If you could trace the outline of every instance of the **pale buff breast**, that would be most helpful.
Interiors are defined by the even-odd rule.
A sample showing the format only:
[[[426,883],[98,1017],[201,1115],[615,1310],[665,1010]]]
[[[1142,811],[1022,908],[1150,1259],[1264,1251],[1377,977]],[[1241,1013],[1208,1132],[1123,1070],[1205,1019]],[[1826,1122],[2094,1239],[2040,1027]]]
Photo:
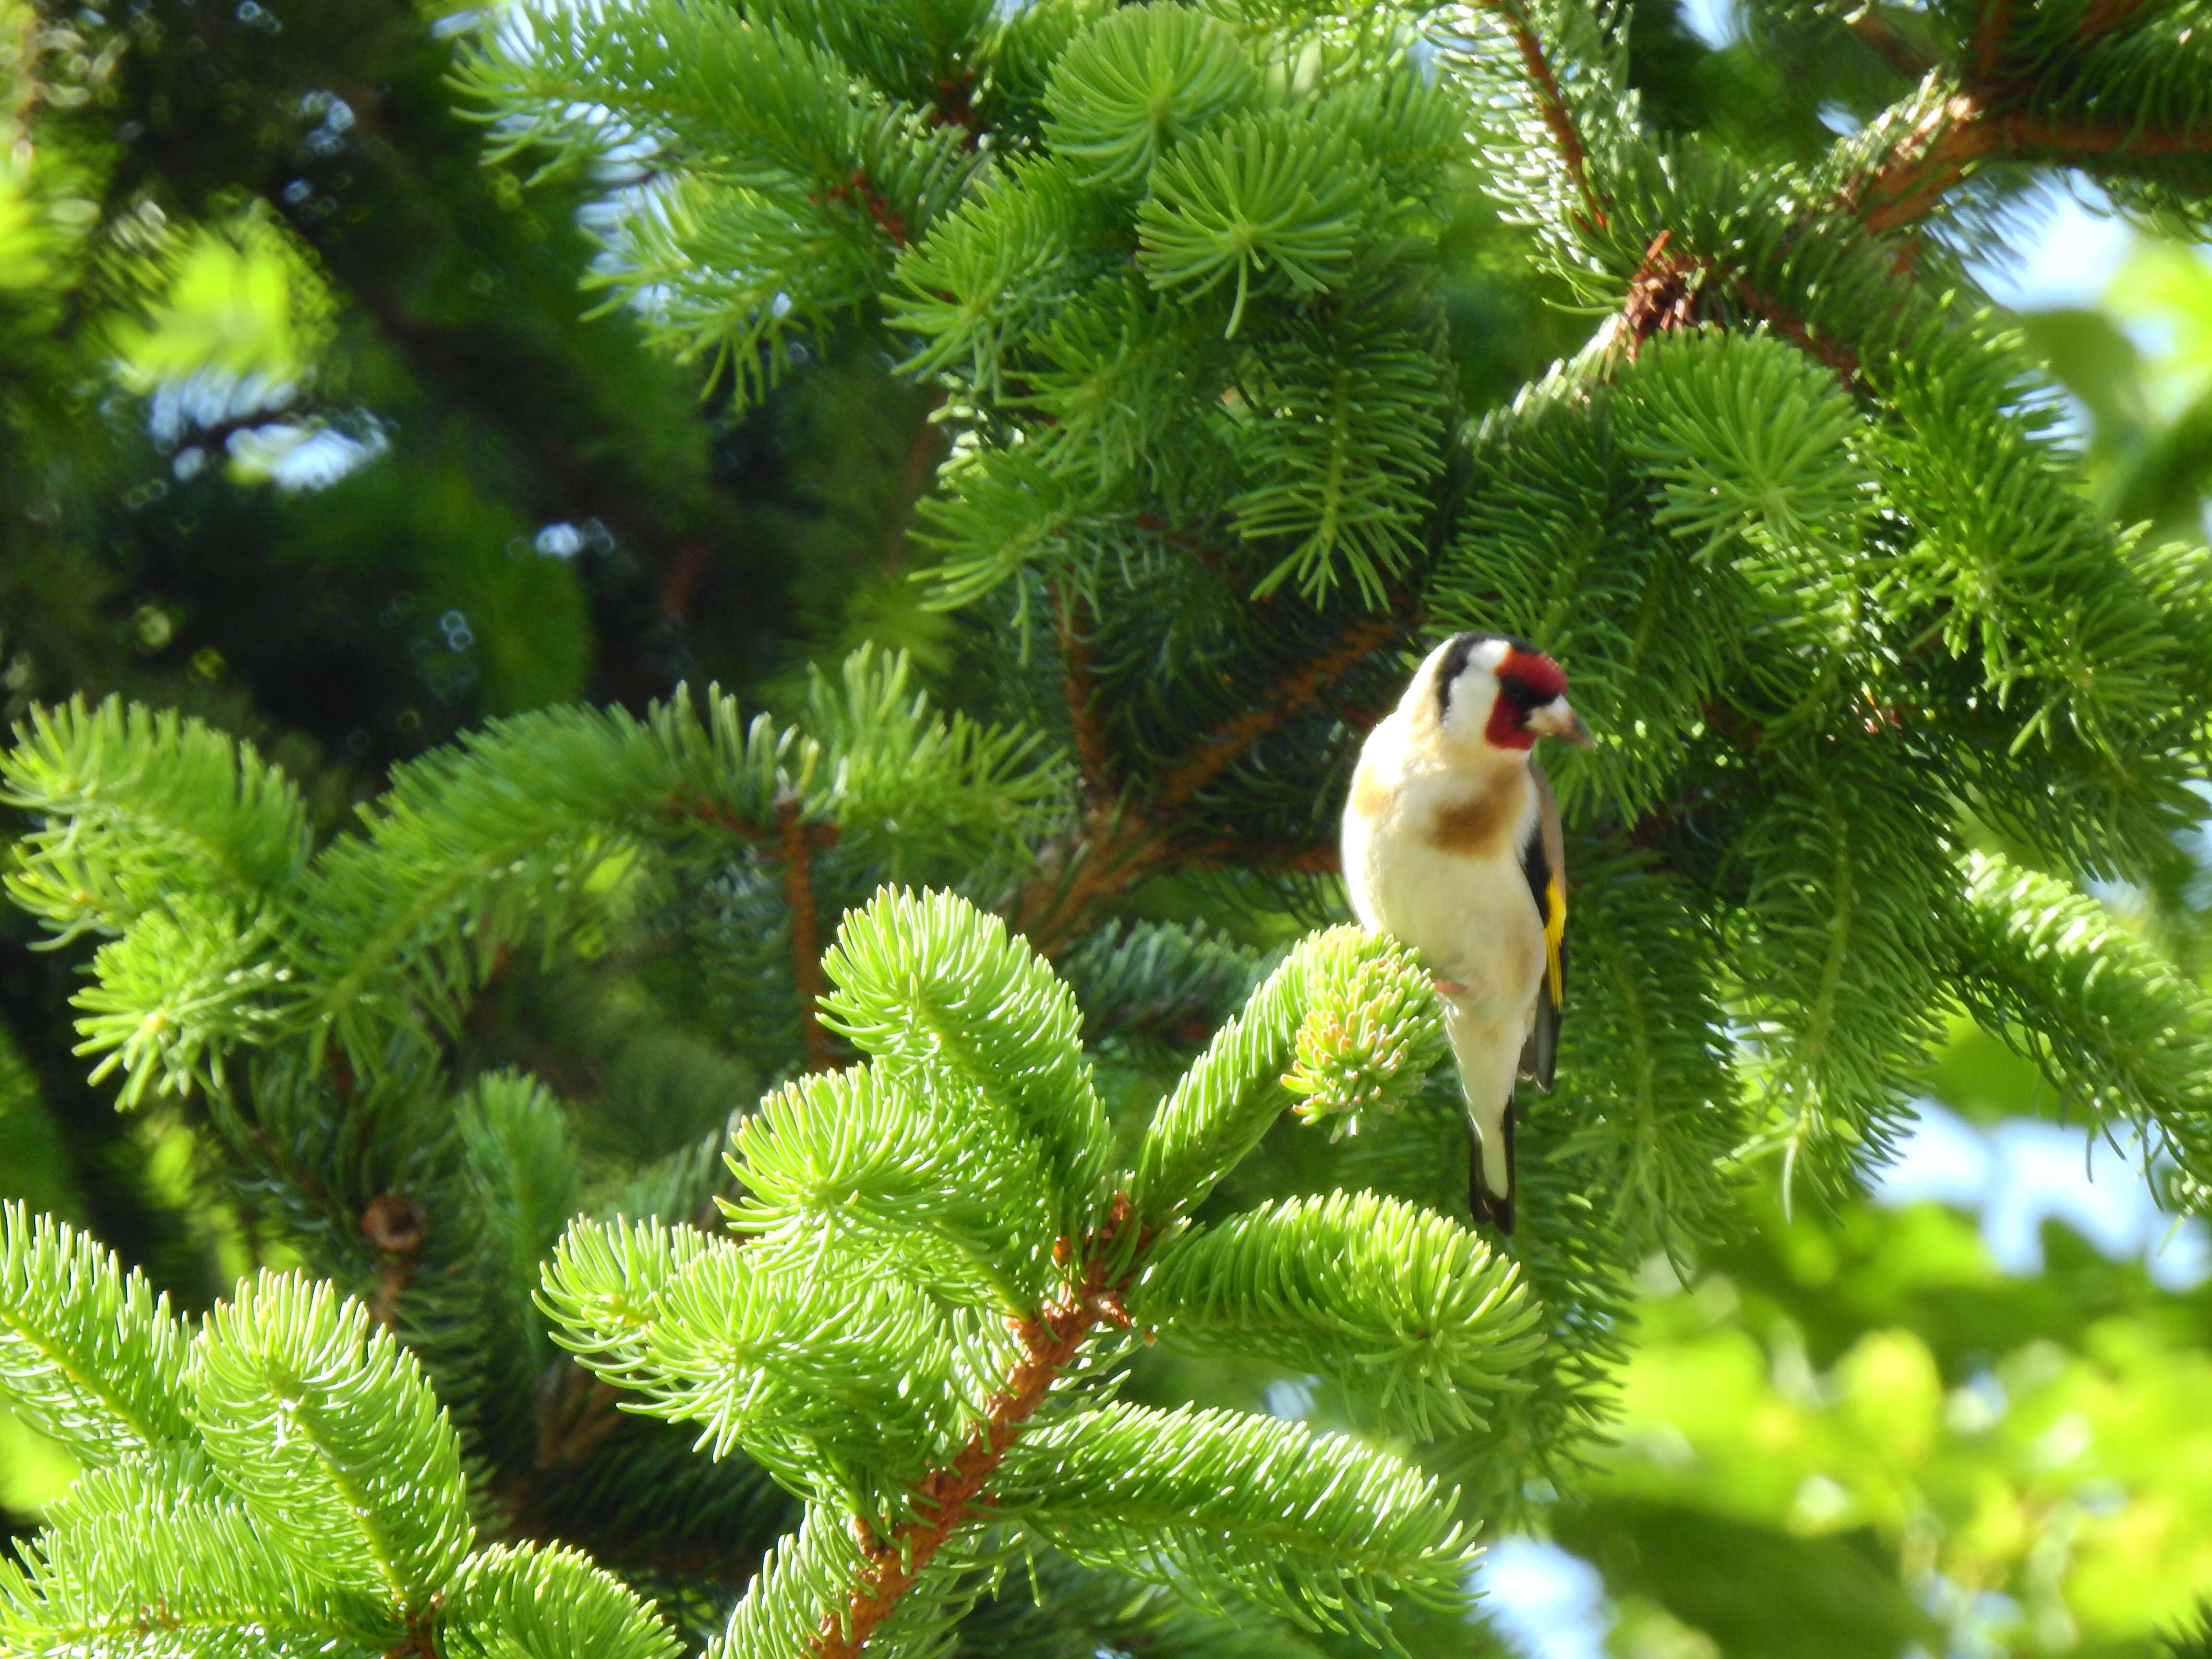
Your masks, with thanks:
[[[1504,1022],[1517,1022],[1531,1012],[1545,956],[1540,921],[1516,855],[1534,820],[1537,803],[1524,766],[1513,763],[1445,768],[1409,754],[1401,732],[1388,732],[1388,720],[1376,729],[1354,780],[1344,822],[1343,866],[1354,909],[1364,927],[1398,937],[1416,948],[1433,971],[1467,988],[1462,1006]]]

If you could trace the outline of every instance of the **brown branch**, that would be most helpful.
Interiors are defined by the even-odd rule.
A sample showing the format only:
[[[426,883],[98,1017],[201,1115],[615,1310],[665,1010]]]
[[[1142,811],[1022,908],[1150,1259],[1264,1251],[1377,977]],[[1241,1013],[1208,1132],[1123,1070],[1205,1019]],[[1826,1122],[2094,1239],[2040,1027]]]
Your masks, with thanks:
[[[904,568],[906,540],[917,502],[930,482],[944,449],[943,434],[932,417],[947,395],[942,386],[931,389],[921,408],[919,426],[902,468],[897,503],[886,528],[882,562],[884,570],[896,574]]]
[[[1628,356],[1633,362],[1642,343],[1660,332],[1692,326],[1702,319],[1704,296],[1713,291],[1708,282],[1723,270],[1720,261],[1710,256],[1667,252],[1673,232],[1663,229],[1650,246],[1637,273],[1631,279],[1620,317],[1618,338],[1626,337]],[[1817,337],[1810,325],[1740,274],[1729,283],[1727,290],[1743,308],[1831,368],[1847,390],[1861,390],[1859,358],[1849,346]]]
[[[789,912],[793,978],[801,1024],[802,1044],[808,1072],[832,1069],[836,1060],[818,1017],[818,1001],[827,988],[820,962],[819,924],[813,885],[811,864],[814,848],[835,841],[835,827],[805,820],[801,798],[788,794],[777,802],[787,908]]]
[[[1100,1322],[1127,1326],[1119,1296],[1134,1275],[1133,1261],[1114,1266],[1133,1215],[1126,1198],[1117,1198],[1108,1231],[1088,1243],[1088,1262],[1053,1306],[1015,1328],[1021,1355],[986,1407],[984,1419],[949,1464],[912,1484],[914,1516],[881,1538],[859,1522],[866,1567],[843,1608],[826,1613],[808,1650],[818,1659],[855,1659],[872,1633],[919,1579],[939,1550],[963,1528],[987,1516],[993,1502],[984,1487],[1052,1387]]]
[[[623,1393],[573,1359],[556,1360],[553,1375],[545,1380],[540,1401],[535,1471],[540,1473],[578,1462],[633,1419],[619,1408]]]
[[[1066,592],[1056,580],[1049,585],[1062,665],[1062,690],[1077,757],[1081,795],[1086,805],[1096,806],[1114,794],[1112,754],[1097,716],[1097,695],[1087,638],[1084,633],[1081,600]]]
[[[1901,230],[1925,216],[1981,162],[2030,159],[2060,165],[2112,155],[2163,155],[2212,154],[2212,126],[2177,131],[2053,114],[2021,106],[2031,88],[1997,77],[2004,35],[2010,26],[2014,0],[1987,0],[1971,49],[1976,67],[1960,88],[1928,107],[1876,167],[1851,181],[1835,204],[1877,235]],[[1698,320],[1698,283],[1722,272],[1714,258],[1666,252],[1668,233],[1660,234],[1629,284],[1620,323],[1633,356],[1636,343],[1655,332]],[[1810,325],[1736,272],[1725,289],[1741,307],[1830,367],[1848,390],[1863,391],[1861,362],[1851,346],[1817,335]],[[1850,26],[1904,70],[1921,67],[1919,55],[1869,6]],[[2080,30],[2084,40],[2124,21],[2142,0],[2095,0]],[[1907,241],[1893,249],[1892,265],[1899,277],[1909,275],[1920,249],[1917,241]]]
[[[1874,175],[1869,185],[1863,223],[1876,234],[1900,228],[1925,216],[1946,191],[1960,182],[1972,161],[1987,150],[1988,129],[1977,121],[1978,106],[1971,94],[1962,93],[1946,101],[1935,119],[1913,134]]]
[[[817,1015],[817,1000],[827,990],[820,963],[820,921],[813,884],[812,858],[815,851],[835,845],[840,834],[835,823],[806,818],[802,797],[790,792],[779,796],[775,803],[775,829],[772,833],[747,822],[725,804],[708,796],[672,793],[662,801],[662,811],[671,816],[709,823],[762,847],[774,846],[782,865],[786,904],[790,916],[793,973],[800,1021],[802,1048],[808,1071],[830,1070],[837,1060]]]
[[[2094,0],[2078,27],[2077,34],[2085,40],[2110,31],[2129,21],[2148,0]]]
[[[1226,837],[1191,843],[1182,849],[1183,858],[1194,863],[1231,866],[1301,874],[1334,874],[1340,872],[1340,850],[1334,842],[1304,843],[1248,842]]]
[[[2188,131],[2150,131],[2111,123],[2050,117],[2023,110],[1985,115],[1978,125],[1987,137],[1966,153],[1972,155],[2037,155],[2052,158],[2110,154],[2120,151],[2157,155],[2212,153],[2212,125]]]
[[[1984,0],[1983,10],[1971,44],[1972,58],[1978,78],[1993,81],[1997,76],[2001,66],[2005,37],[2010,29],[2013,15],[2013,0]]]
[[[1103,802],[1085,815],[1079,827],[1063,846],[1048,852],[1043,868],[1025,884],[1007,907],[1009,924],[1048,957],[1055,955],[1081,931],[1097,909],[1125,892],[1176,850],[1172,837],[1128,811]]]
[[[703,539],[696,538],[681,544],[663,576],[657,595],[656,612],[664,622],[678,622],[688,615],[699,580],[714,557],[714,545]]]
[[[1893,68],[1917,81],[1935,67],[1935,61],[1904,36],[1886,17],[1870,5],[1850,19],[1848,27]]]
[[[855,168],[848,182],[830,187],[818,200],[859,205],[869,219],[897,247],[903,249],[907,244],[906,227],[902,216],[896,212],[883,192],[873,184],[865,168]]]
[[[1163,778],[1154,798],[1157,806],[1173,807],[1186,802],[1243,756],[1259,738],[1316,704],[1328,688],[1364,659],[1403,635],[1408,619],[1395,611],[1368,616],[1352,625],[1336,644],[1277,681],[1249,711],[1219,727],[1200,742],[1189,758]]]
[[[1170,520],[1157,514],[1139,512],[1132,521],[1137,529],[1155,536],[1164,544],[1188,551],[1211,569],[1224,569],[1231,562],[1225,550],[1194,533],[1176,529]]]
[[[1731,289],[1740,304],[1800,349],[1828,366],[1847,391],[1863,391],[1858,353],[1848,345],[1815,335],[1808,323],[1784,308],[1777,300],[1752,286],[1747,277],[1738,276]]]
[[[1515,41],[1546,126],[1550,132],[1569,177],[1582,195],[1592,224],[1600,230],[1607,228],[1607,216],[1588,177],[1587,152],[1540,42],[1517,6],[1503,0],[1488,0]]]
[[[975,70],[963,66],[955,76],[939,78],[933,88],[935,94],[930,112],[933,125],[955,125],[963,129],[963,149],[972,152],[977,149],[984,131],[973,104],[977,79]]]
[[[1924,216],[1942,196],[1960,183],[1976,163],[1993,160],[2037,160],[2061,164],[2081,158],[2120,153],[2165,155],[2212,153],[2212,125],[2197,130],[2160,131],[2111,122],[2057,117],[2028,109],[1995,110],[1984,92],[1966,89],[1951,96],[1908,137],[1865,185],[1863,223],[1876,233],[1896,229]]]
[[[758,845],[775,843],[778,836],[742,818],[727,805],[708,796],[688,796],[672,793],[663,799],[662,810],[670,816],[712,824]]]
[[[1243,756],[1261,736],[1318,704],[1331,685],[1370,655],[1398,640],[1411,624],[1405,613],[1365,615],[1349,626],[1335,644],[1279,680],[1256,700],[1250,711],[1216,729],[1197,744],[1187,760],[1164,776],[1148,807],[1140,811],[1101,800],[1091,808],[1077,830],[1006,907],[1009,921],[1038,950],[1051,956],[1081,932],[1099,908],[1121,895],[1157,866],[1206,842],[1170,821],[1172,815]]]

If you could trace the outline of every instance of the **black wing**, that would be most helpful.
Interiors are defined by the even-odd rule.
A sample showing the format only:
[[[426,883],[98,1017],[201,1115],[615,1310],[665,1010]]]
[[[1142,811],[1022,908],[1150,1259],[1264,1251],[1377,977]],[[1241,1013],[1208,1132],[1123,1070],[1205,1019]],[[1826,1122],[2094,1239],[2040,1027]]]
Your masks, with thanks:
[[[1548,1093],[1553,1082],[1566,969],[1565,916],[1566,907],[1562,837],[1556,806],[1547,777],[1533,763],[1529,771],[1538,795],[1539,811],[1520,857],[1542,926],[1547,950],[1545,975],[1539,989],[1534,1020],[1519,1061],[1519,1076]]]

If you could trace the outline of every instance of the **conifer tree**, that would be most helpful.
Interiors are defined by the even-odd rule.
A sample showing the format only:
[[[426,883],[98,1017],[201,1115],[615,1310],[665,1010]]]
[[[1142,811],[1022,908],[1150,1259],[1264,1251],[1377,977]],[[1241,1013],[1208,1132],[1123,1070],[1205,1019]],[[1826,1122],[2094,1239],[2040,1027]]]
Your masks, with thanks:
[[[258,753],[193,722],[113,702],[38,713],[4,763],[9,799],[33,816],[9,889],[56,936],[102,940],[81,1004],[85,1053],[126,1106],[167,1097],[197,1115],[258,1237],[293,1259],[190,1326],[74,1234],[12,1216],[0,1288],[0,1384],[88,1468],[5,1593],[9,1642],[26,1651],[661,1652],[687,1636],[729,1656],[1020,1650],[1022,1597],[1069,1612],[1085,1644],[1223,1652],[1238,1626],[1388,1646],[1463,1598],[1468,1534],[1572,1480],[1625,1344],[1627,1275],[1728,1228],[1734,1178],[1770,1159],[1801,1198],[1844,1186],[1881,1155],[1945,1016],[1971,1014],[2098,1123],[2139,1127],[2197,1206],[2212,1182],[2212,1006],[2081,884],[2159,873],[2212,747],[2212,563],[2102,519],[2051,430],[2043,383],[1962,269],[2020,168],[2080,167],[2134,211],[2202,227],[2212,206],[2212,21],[2201,3],[1754,9],[1777,52],[1843,53],[1881,102],[1826,147],[1787,158],[1645,118],[1624,15],[1566,0],[1449,7],[684,0],[578,7],[544,0],[493,19],[461,87],[501,144],[651,159],[603,268],[666,338],[758,398],[813,354],[882,352],[934,399],[950,447],[916,534],[957,645],[938,713],[899,660],[857,652],[782,726],[709,692],[635,715],[565,707],[511,718],[406,766],[353,830],[314,844],[295,788]],[[1279,957],[1185,919],[1193,905],[1326,921],[1333,821],[1352,750],[1427,640],[1473,625],[1524,633],[1564,661],[1599,743],[1557,772],[1571,847],[1575,962],[1558,1090],[1528,1114],[1516,1258],[1449,1216],[1465,1152],[1420,965],[1347,929],[1313,933]],[[725,1134],[641,1148],[562,1110],[558,1073],[492,1064],[471,1013],[507,988],[636,963],[697,1047],[774,1087]],[[1493,408],[1465,406],[1446,292],[1473,191],[1593,323],[1586,343]],[[1333,1432],[1185,1403],[1161,1354],[1232,1351],[1310,1378]],[[733,1075],[663,1054],[611,1092],[634,1127]],[[1115,1574],[1214,1615],[1179,1625]]]

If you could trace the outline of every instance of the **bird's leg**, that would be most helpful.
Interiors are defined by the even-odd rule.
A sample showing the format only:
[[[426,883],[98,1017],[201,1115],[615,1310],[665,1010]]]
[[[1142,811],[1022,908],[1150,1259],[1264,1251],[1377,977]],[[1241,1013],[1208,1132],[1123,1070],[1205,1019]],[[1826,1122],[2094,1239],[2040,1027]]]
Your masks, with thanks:
[[[1462,997],[1467,994],[1468,988],[1462,983],[1440,976],[1432,976],[1434,988],[1438,995],[1452,998]]]

